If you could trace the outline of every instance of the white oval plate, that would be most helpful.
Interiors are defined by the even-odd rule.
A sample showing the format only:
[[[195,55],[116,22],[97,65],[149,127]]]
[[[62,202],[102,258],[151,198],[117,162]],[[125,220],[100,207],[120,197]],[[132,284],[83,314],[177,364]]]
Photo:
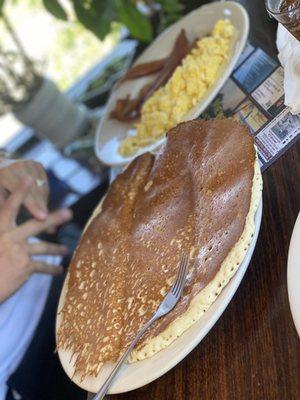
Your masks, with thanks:
[[[230,75],[239,57],[243,50],[248,37],[249,27],[249,18],[247,12],[240,4],[230,1],[218,2],[202,6],[187,15],[166,30],[160,35],[156,39],[142,54],[137,60],[136,64],[161,58],[170,53],[174,43],[180,31],[184,28],[191,43],[196,37],[202,37],[211,32],[215,24],[219,19],[224,18],[230,19],[236,30],[236,36],[229,61],[224,67],[214,85],[209,89],[204,97],[185,119],[188,120],[198,117],[206,108],[215,97]],[[119,144],[133,128],[132,124],[120,122],[109,117],[110,112],[114,109],[116,99],[123,98],[129,93],[132,97],[137,95],[142,86],[154,78],[149,77],[146,77],[126,82],[113,92],[109,99],[107,106],[106,113],[101,120],[97,128],[95,139],[95,152],[100,161],[107,165],[114,166],[124,165],[128,163],[137,156],[147,151],[153,151],[159,147],[165,140],[164,138],[150,146],[144,147],[130,157],[122,157],[118,152]]]
[[[288,293],[289,300],[291,312],[293,317],[294,323],[299,336],[300,336],[300,246],[299,248],[300,240],[300,212],[295,224],[292,235],[289,248],[287,277]]]
[[[122,393],[139,388],[157,379],[179,363],[183,359],[198,345],[211,329],[223,313],[239,286],[250,262],[256,243],[260,227],[262,214],[262,202],[261,202],[255,216],[255,234],[243,261],[235,274],[223,290],[215,301],[201,318],[184,333],[165,349],[148,359],[124,366],[118,377],[109,390],[110,394]]]
[[[130,364],[124,365],[111,387],[108,394],[114,394],[126,392],[139,388],[153,381],[163,375],[175,366],[195,348],[207,334],[223,313],[232,298],[240,284],[250,262],[256,243],[260,227],[262,215],[262,200],[255,215],[255,233],[251,243],[243,261],[235,274],[214,302],[200,319],[178,338],[166,348],[150,358]],[[69,363],[70,354],[60,350],[59,356],[64,367],[69,376],[72,376],[73,367],[70,368]],[[112,367],[104,367],[99,377],[97,377],[97,386],[104,382]],[[84,384],[75,382],[84,389],[95,387],[95,378],[87,379]],[[61,307],[61,300],[66,289],[66,283],[65,283],[60,301],[59,310]]]

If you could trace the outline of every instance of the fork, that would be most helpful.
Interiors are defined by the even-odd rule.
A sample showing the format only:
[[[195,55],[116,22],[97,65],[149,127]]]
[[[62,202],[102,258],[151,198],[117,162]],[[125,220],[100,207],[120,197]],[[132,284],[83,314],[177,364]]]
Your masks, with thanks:
[[[114,368],[98,392],[91,400],[102,400],[107,392],[113,380],[121,367],[135,346],[150,326],[157,320],[168,313],[174,308],[181,296],[183,289],[185,285],[188,268],[189,259],[186,254],[182,254],[176,279],[172,286],[172,287],[165,297],[156,311],[147,323],[142,327],[133,340],[125,352],[119,360]]]

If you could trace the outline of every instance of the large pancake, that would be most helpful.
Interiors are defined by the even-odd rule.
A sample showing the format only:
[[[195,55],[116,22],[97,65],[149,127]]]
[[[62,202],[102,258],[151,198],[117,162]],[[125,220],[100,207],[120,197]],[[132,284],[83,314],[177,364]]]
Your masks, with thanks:
[[[128,344],[139,328],[148,320],[170,287],[176,275],[181,252],[188,252],[192,260],[187,284],[182,298],[173,311],[156,323],[133,353],[131,362],[151,356],[168,345],[197,320],[215,299],[234,273],[242,261],[254,231],[253,219],[261,195],[261,177],[252,140],[246,128],[231,120],[196,120],[181,124],[170,131],[166,144],[157,155],[145,154],[135,159],[111,186],[99,210],[93,217],[81,239],[71,263],[67,281],[60,301],[57,338],[59,351],[64,367],[77,383],[91,391],[98,387],[93,379],[93,387],[89,384],[91,376],[97,377],[103,364],[115,360]],[[74,354],[75,367],[66,359]]]

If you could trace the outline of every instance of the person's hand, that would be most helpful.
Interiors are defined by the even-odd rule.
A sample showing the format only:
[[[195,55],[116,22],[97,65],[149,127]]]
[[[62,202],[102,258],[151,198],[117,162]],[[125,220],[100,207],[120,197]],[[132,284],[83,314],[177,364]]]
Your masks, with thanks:
[[[34,218],[41,220],[43,220],[48,216],[47,200],[48,202],[49,189],[47,176],[42,165],[39,163],[29,160],[18,160],[0,159],[0,190],[1,204],[7,198],[8,194],[12,194],[19,188],[21,183],[27,178],[30,177],[34,183],[31,187],[24,201],[24,205]]]
[[[67,209],[57,211],[49,214],[43,222],[36,219],[29,220],[18,226],[16,224],[16,218],[22,204],[27,197],[33,184],[32,179],[26,178],[20,185],[18,189],[11,194],[5,201],[0,210],[0,303],[11,295],[29,278],[31,274],[37,272],[55,275],[62,271],[62,267],[51,265],[36,261],[31,258],[32,255],[43,254],[65,255],[67,250],[65,246],[44,242],[28,243],[28,238],[36,235],[50,228],[58,226],[71,219],[72,215],[71,211]]]

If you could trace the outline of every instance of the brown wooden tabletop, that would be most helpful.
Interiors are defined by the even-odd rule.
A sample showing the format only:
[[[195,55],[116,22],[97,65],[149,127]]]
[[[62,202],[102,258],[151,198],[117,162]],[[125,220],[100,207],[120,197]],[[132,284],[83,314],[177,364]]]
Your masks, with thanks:
[[[300,208],[300,140],[289,150],[267,170],[263,174],[264,187],[263,196],[263,217],[259,236],[254,254],[245,276],[233,299],[215,326],[196,348],[178,365],[162,377],[142,388],[125,394],[107,396],[112,400],[146,400],[150,399],[169,400],[286,400],[300,400],[300,341],[294,326],[289,306],[287,288],[287,258],[290,239],[293,227]],[[267,20],[263,0],[245,0],[240,2],[249,10],[251,24],[251,33],[250,38],[274,56],[275,47],[274,24]]]

